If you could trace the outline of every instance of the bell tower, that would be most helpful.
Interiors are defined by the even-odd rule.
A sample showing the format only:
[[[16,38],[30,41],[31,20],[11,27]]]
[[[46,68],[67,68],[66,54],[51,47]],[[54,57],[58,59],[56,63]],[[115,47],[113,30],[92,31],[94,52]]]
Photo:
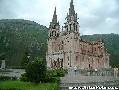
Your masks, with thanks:
[[[56,8],[56,6],[54,12],[52,22],[51,21],[49,27],[49,31],[48,35],[49,39],[51,39],[59,37],[60,31],[60,26],[58,21],[57,21]]]
[[[74,9],[73,0],[71,0],[70,5],[69,12],[67,14],[65,26],[65,30],[69,33],[73,33],[71,32],[75,33],[79,33],[79,24],[77,20],[78,20],[77,15],[77,14]]]

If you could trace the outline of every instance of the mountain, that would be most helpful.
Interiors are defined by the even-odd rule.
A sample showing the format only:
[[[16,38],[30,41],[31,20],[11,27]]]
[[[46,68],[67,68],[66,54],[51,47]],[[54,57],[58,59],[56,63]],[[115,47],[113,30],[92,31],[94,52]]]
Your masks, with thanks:
[[[85,35],[81,36],[82,39],[92,41],[93,40],[97,40],[102,39],[104,41],[105,45],[105,46],[107,50],[110,55],[110,65],[113,67],[119,67],[119,35],[117,34],[112,34],[114,33],[110,34],[99,34],[89,35]]]
[[[7,64],[7,66],[21,66],[21,62],[26,54],[33,58],[33,57],[38,56],[43,57],[45,54],[45,52],[47,48],[46,47],[46,43],[48,34],[47,32],[48,28],[47,27],[36,23],[32,21],[20,19],[3,19],[5,20],[0,20],[0,60],[5,59]]]
[[[45,57],[47,48],[48,29],[47,27],[36,23],[32,21],[20,19],[3,19],[5,20],[0,20],[0,60],[5,59],[7,64],[7,66],[21,66],[21,63],[25,56],[30,56],[31,61],[34,57]],[[101,34],[89,35],[85,35],[81,36],[82,39],[87,40],[97,40],[102,39],[104,42],[109,54],[110,54],[110,65],[113,67],[117,66],[118,68],[119,66],[119,35],[117,34],[113,34],[114,33],[110,34]]]

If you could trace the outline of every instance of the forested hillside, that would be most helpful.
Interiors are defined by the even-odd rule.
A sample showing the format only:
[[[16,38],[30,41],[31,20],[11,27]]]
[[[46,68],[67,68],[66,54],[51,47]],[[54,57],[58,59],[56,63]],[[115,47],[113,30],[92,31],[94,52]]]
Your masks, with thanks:
[[[40,25],[32,21],[17,19],[7,19],[5,20],[0,20],[0,60],[5,59],[8,66],[20,66],[21,64],[21,62],[25,56],[26,55],[30,56],[30,58],[32,58],[36,56],[44,57],[42,56],[45,55],[46,48],[47,32],[47,27]]]
[[[21,63],[25,56],[30,56],[30,60],[33,60],[34,57],[45,57],[46,54],[47,44],[46,44],[48,36],[48,28],[42,25],[36,23],[32,21],[17,19],[7,19],[3,20],[0,20],[0,60],[5,59],[8,66],[21,66]],[[82,39],[89,40],[97,40],[101,39],[105,42],[105,46],[110,54],[110,65],[114,66],[112,67],[118,66],[119,68],[119,35],[117,34],[96,34],[94,35],[85,35],[81,36]]]
[[[117,66],[115,67],[119,67],[119,35],[117,34],[112,34],[114,33],[110,34],[102,34],[88,35],[83,35],[82,38],[86,40],[97,40],[102,39],[105,43],[105,47],[107,48],[108,52],[110,55],[110,65],[114,67]]]

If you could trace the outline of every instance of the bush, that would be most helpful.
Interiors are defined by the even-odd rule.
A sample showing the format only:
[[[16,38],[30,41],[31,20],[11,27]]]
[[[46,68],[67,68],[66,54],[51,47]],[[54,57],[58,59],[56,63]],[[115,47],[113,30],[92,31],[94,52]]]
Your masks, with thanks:
[[[27,74],[25,73],[21,75],[20,80],[25,82],[28,81]]]
[[[60,81],[60,77],[63,77],[67,72],[67,70],[61,69],[56,69],[54,70],[47,70],[44,78],[44,79],[41,81],[46,83],[49,82],[54,82],[52,83],[56,82],[59,82]],[[24,73],[23,75],[22,73],[20,80],[23,81],[29,81],[27,74],[28,73]]]
[[[37,83],[42,82],[57,82],[61,79],[58,77],[63,77],[65,75],[66,71],[67,70],[61,69],[63,68],[52,70],[46,70],[45,61],[44,63],[43,59],[39,58],[40,59],[37,58],[36,60],[28,63],[28,66],[27,64],[25,71],[26,69],[26,73],[24,75],[23,73],[20,79],[22,81],[28,81]]]
[[[46,78],[45,76],[44,82],[57,82],[57,77],[55,77],[56,75],[56,73],[51,70],[48,70],[46,73]]]
[[[11,80],[17,80],[17,77],[4,76],[0,76],[0,80],[2,81]]]
[[[5,76],[0,76],[0,80],[4,81],[7,80],[11,80],[11,77]]]
[[[62,69],[56,69],[57,76],[60,77],[64,77],[67,72],[67,70],[60,68]]]
[[[27,80],[28,78],[28,81],[39,83],[37,82],[44,82],[44,80],[46,76],[46,69],[45,64],[43,60],[44,59],[38,58],[36,60],[31,62],[27,65],[25,71],[26,69],[26,74],[22,79],[26,80],[25,79]],[[26,79],[26,77],[27,77],[27,78]]]
[[[62,69],[56,69],[54,70],[47,70],[45,80],[45,82],[59,82],[60,81],[60,77],[62,77],[66,74],[66,70]]]
[[[11,80],[17,80],[17,77],[11,77]]]

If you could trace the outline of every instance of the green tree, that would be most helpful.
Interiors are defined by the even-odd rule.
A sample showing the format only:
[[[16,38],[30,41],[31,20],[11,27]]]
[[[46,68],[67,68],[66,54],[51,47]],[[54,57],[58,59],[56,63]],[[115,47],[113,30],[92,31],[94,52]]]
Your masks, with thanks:
[[[26,51],[21,62],[21,65],[24,69],[26,67],[29,62],[30,57]]]
[[[36,82],[43,82],[45,78],[46,74],[46,66],[43,59],[41,58],[35,58],[37,59],[31,62],[29,62],[29,63],[26,67],[26,76],[28,79],[28,81],[34,82],[38,83]]]

